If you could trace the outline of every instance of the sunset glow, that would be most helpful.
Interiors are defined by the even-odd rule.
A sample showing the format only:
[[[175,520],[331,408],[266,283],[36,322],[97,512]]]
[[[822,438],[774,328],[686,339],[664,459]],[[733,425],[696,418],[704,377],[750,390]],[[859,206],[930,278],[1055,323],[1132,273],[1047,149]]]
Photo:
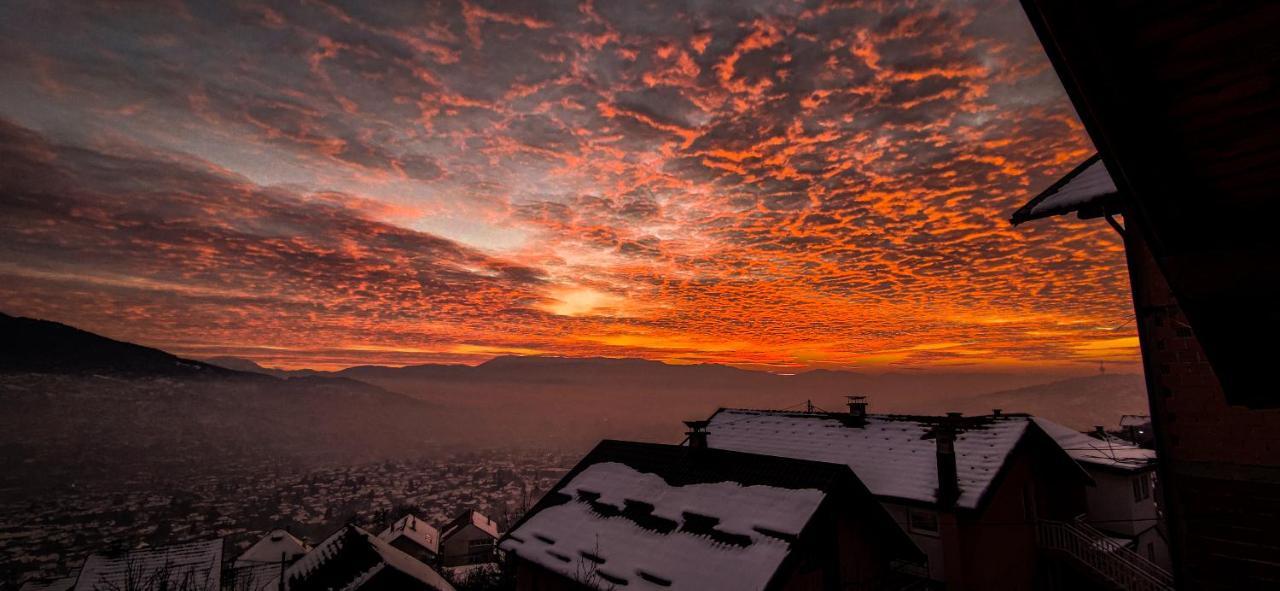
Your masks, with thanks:
[[[269,366],[329,369],[359,364],[472,363],[507,354],[636,357],[679,363],[717,362],[787,372],[816,367],[885,370],[1092,370],[1100,361],[1133,364],[1138,358],[1122,241],[1107,224],[1068,218],[1012,229],[1006,219],[1016,207],[1094,152],[1017,2],[911,3],[732,2],[710,9],[628,2],[520,3],[291,3],[274,8],[227,4],[169,10],[139,5],[0,7],[0,312],[54,320],[191,357],[242,356]]]

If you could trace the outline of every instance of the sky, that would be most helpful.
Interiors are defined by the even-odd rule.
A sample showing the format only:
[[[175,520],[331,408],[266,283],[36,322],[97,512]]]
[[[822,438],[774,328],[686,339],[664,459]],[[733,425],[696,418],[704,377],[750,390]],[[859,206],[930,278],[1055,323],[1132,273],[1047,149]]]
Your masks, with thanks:
[[[677,363],[715,362],[778,371],[833,367],[873,371],[1095,371],[1099,361],[1133,365],[1138,357],[1122,243],[1106,223],[1064,217],[1011,228],[1011,212],[1094,151],[1017,2],[387,2],[171,2],[7,2],[0,5],[0,312],[51,319],[191,357],[241,356],[272,366],[334,368],[359,364],[478,363],[500,354],[637,357]]]

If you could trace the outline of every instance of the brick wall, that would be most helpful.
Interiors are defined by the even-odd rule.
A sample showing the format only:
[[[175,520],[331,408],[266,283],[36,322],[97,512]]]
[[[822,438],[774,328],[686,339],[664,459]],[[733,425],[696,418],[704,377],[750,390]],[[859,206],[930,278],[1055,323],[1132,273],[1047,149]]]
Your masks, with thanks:
[[[1255,410],[1227,405],[1220,385],[1193,332],[1150,253],[1135,219],[1128,219],[1125,242],[1157,447],[1161,458],[1160,477],[1163,502],[1181,589],[1207,589],[1280,588],[1280,455],[1280,410]],[[1271,341],[1279,335],[1258,335],[1258,347],[1277,347]],[[1257,384],[1261,388],[1279,388],[1280,384]]]

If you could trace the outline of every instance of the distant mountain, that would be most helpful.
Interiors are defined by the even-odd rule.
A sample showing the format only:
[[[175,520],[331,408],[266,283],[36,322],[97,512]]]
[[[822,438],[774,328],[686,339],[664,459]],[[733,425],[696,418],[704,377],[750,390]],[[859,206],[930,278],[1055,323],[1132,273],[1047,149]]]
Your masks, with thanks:
[[[229,356],[220,356],[201,360],[205,363],[227,369],[242,372],[273,376],[280,378],[318,377],[341,377],[338,372],[328,372],[309,369],[289,370],[265,367],[251,360],[239,357]]]
[[[704,417],[719,407],[794,408],[843,409],[845,395],[868,395],[872,412],[930,414],[957,411],[976,415],[998,407],[1010,412],[1032,412],[1081,429],[1116,422],[1120,414],[1145,413],[1145,396],[1141,376],[1116,374],[1067,379],[1051,374],[950,373],[930,372],[876,374],[851,371],[819,370],[783,375],[713,364],[674,365],[652,360],[534,356],[501,356],[475,366],[434,364],[401,367],[361,366],[316,375],[347,377],[430,402],[459,418],[454,426],[466,431],[473,440],[503,444],[586,445],[604,437],[664,441],[679,439],[683,419]],[[226,366],[252,369],[249,362]],[[283,376],[297,373],[263,369]]]
[[[98,476],[109,479],[131,474],[165,474],[171,477],[217,464],[271,461],[297,463],[415,456],[460,439],[467,434],[451,426],[458,422],[440,407],[343,376],[278,377],[234,370],[180,358],[155,349],[117,341],[54,322],[4,316],[0,320],[0,461],[0,492],[13,483],[66,482]]]
[[[235,371],[250,373],[256,373],[266,375],[274,375],[275,370],[266,368],[251,360],[237,357],[224,356],[210,358],[204,359],[203,362],[208,364]]]
[[[1120,416],[1126,414],[1150,414],[1144,378],[1141,374],[1102,374],[1061,380],[1049,383],[990,393],[963,399],[957,406],[958,410],[970,413],[988,413],[996,407],[1011,412],[1024,412],[1047,417],[1078,430],[1091,430],[1096,424],[1111,428],[1117,427]]]
[[[520,444],[586,446],[602,438],[613,438],[664,441],[678,440],[683,429],[682,420],[707,416],[718,407],[797,408],[843,409],[846,394],[870,395],[874,412],[909,413],[940,413],[960,409],[961,400],[982,394],[1040,384],[1059,379],[1063,376],[984,373],[868,373],[820,370],[788,375],[742,369],[716,364],[674,365],[652,360],[534,356],[503,356],[475,366],[430,364],[404,367],[360,366],[322,375],[349,377],[433,403],[459,418],[455,426],[465,429],[474,441],[498,444]]]
[[[1050,374],[945,373],[872,373],[820,370],[784,375],[712,364],[678,365],[635,359],[500,356],[477,366],[432,364],[402,367],[358,366],[334,372],[268,369],[250,360],[224,357],[201,362],[184,360],[163,352],[108,339],[53,322],[11,319],[23,328],[3,338],[7,350],[21,350],[19,342],[41,343],[15,360],[6,360],[0,383],[0,431],[9,426],[38,440],[43,424],[68,442],[77,438],[68,425],[83,433],[103,433],[105,440],[158,443],[171,438],[250,449],[256,446],[271,454],[410,453],[430,444],[585,448],[602,438],[679,441],[685,419],[706,417],[718,407],[843,409],[846,395],[868,395],[872,412],[930,414],[947,412],[984,413],[998,407],[1010,412],[1032,412],[1084,430],[1094,424],[1112,425],[1123,414],[1142,414],[1146,407],[1140,376],[1113,375],[1066,379]]]
[[[184,359],[156,349],[111,339],[56,322],[0,314],[0,373],[46,373],[90,375],[193,377],[226,378],[237,377],[237,372],[198,361]]]

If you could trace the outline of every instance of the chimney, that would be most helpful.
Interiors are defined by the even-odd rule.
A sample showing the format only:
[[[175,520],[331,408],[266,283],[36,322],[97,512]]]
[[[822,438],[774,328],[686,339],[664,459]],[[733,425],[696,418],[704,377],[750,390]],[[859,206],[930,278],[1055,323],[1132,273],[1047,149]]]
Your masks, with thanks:
[[[863,420],[867,417],[867,408],[868,406],[867,397],[859,395],[857,396],[851,395],[846,397],[847,401],[848,413],[851,418]]]
[[[992,412],[992,416],[995,417],[1001,417],[1002,415],[1002,409],[998,408],[994,408]]]
[[[946,418],[934,429],[938,480],[937,499],[939,506],[944,508],[949,507],[955,503],[959,496],[959,491],[956,452],[955,453],[956,430],[957,424],[962,415],[956,412],[948,412]]]
[[[686,434],[688,438],[688,448],[691,450],[699,450],[708,448],[708,434],[706,430],[709,424],[709,420],[692,420],[683,422],[690,429]]]
[[[1097,425],[1094,428],[1095,435],[1100,439],[1106,440],[1107,436],[1104,426]]]

